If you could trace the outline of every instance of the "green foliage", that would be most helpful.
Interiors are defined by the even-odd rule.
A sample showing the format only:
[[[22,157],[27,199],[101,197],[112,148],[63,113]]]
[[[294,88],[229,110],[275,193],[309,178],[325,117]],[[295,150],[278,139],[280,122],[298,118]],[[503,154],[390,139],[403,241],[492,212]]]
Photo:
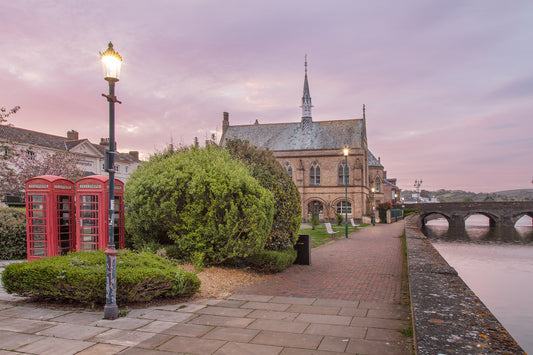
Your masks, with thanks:
[[[26,221],[25,210],[20,208],[0,207],[0,259],[7,260],[23,259],[26,258],[27,245],[26,242]]]
[[[472,197],[467,196],[467,198],[466,196],[463,200],[463,202],[473,202],[473,201]]]
[[[32,297],[41,300],[50,300],[72,302],[95,305],[105,303],[106,275],[106,257],[103,250],[91,252],[79,252],[27,262],[10,264],[4,270],[2,274],[2,282],[6,292]],[[185,295],[192,295],[199,290],[200,282],[196,275],[177,267],[169,261],[150,253],[136,253],[126,250],[119,250],[117,257],[117,303],[121,304],[147,301],[159,298],[167,298]]]
[[[318,226],[320,224],[319,220],[319,216],[315,214],[314,213],[311,217],[310,222],[313,230],[315,230],[316,226]]]
[[[342,214],[336,213],[336,217],[337,223],[338,225],[342,225],[343,224],[344,218]]]
[[[393,207],[391,202],[389,201],[381,203],[378,206],[378,210],[382,211],[386,211],[393,208],[391,207]]]
[[[298,238],[297,232],[301,221],[301,205],[299,192],[293,180],[270,151],[261,150],[256,147],[250,145],[248,141],[244,141],[235,139],[225,141],[225,147],[233,157],[242,161],[247,165],[253,177],[257,179],[261,185],[272,193],[275,203],[274,202],[275,209],[271,233],[266,242],[265,248],[271,250],[278,250],[291,249],[295,244]]]
[[[293,249],[288,249],[280,251],[263,250],[244,259],[234,259],[229,262],[232,264],[242,266],[247,266],[257,271],[265,273],[275,273],[283,271],[292,265],[296,259],[298,253]]]
[[[178,259],[187,259],[192,261],[198,266],[217,264],[230,257],[246,257],[263,249],[271,228],[274,209],[272,194],[261,186],[250,174],[247,168],[241,163],[231,158],[228,152],[217,147],[209,146],[201,149],[193,147],[168,154],[154,156],[132,174],[126,186],[125,203],[127,208],[126,221],[126,229],[133,237],[134,246],[138,248],[146,243],[155,242],[165,245],[172,244],[176,245],[172,251]]]

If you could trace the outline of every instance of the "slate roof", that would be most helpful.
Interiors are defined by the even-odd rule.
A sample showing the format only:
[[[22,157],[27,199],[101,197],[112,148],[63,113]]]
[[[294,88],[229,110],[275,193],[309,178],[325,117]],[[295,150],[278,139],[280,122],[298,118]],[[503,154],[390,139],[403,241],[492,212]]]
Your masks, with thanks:
[[[64,151],[69,151],[73,148],[86,141],[96,149],[104,156],[106,147],[98,144],[91,143],[87,139],[75,140],[71,140],[66,137],[57,136],[35,131],[4,125],[0,125],[0,140],[11,140],[15,142],[46,148]],[[127,153],[118,153],[115,155],[117,160],[131,162],[139,162],[133,156]]]
[[[324,121],[313,122],[309,121],[303,123],[299,122],[295,123],[263,124],[232,126],[228,126],[221,139],[222,145],[226,139],[236,138],[249,141],[253,145],[259,148],[275,151],[314,150],[341,149],[346,146],[350,148],[361,148],[363,121],[362,119],[350,119],[348,120]]]
[[[368,153],[368,166],[371,167],[383,167],[383,166],[380,162],[369,150]]]

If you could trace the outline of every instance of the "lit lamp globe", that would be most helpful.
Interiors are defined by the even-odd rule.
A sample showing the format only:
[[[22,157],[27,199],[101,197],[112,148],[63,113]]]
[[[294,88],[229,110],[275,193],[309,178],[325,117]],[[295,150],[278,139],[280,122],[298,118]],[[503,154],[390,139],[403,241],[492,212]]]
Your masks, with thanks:
[[[104,74],[104,79],[109,82],[115,82],[119,81],[120,72],[122,60],[122,58],[117,51],[116,53],[113,48],[113,44],[109,41],[108,48],[104,52],[100,54],[103,66]]]
[[[349,152],[349,149],[348,148],[344,148],[343,150],[344,156],[348,156]]]

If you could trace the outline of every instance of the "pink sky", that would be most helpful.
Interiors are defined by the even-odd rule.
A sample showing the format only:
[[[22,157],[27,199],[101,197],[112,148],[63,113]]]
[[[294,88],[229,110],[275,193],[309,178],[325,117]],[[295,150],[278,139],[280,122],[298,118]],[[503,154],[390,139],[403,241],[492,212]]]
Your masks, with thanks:
[[[416,1],[345,1],[249,0],[141,1],[133,0],[93,1],[19,0],[1,2],[2,26],[0,33],[0,105],[9,108],[19,105],[23,108],[10,120],[15,126],[63,136],[72,128],[95,143],[108,135],[108,106],[101,94],[107,91],[98,56],[110,40],[125,60],[115,94],[124,103],[116,108],[118,150],[139,150],[143,158],[171,143],[189,145],[196,135],[201,142],[221,129],[222,111],[230,112],[230,124],[293,122],[300,121],[304,54],[308,54],[310,91],[314,106],[314,121],[361,118],[363,103],[367,108],[367,134],[371,152],[380,157],[390,177],[396,177],[401,188],[412,189],[415,179],[423,179],[422,189],[434,190],[442,188],[484,192],[533,187],[533,24],[533,2],[528,0]]]

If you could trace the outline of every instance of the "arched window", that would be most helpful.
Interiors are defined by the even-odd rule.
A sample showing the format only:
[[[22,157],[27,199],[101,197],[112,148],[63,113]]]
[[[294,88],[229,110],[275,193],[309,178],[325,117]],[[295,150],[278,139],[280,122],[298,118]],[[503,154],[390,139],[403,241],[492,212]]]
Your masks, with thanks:
[[[338,184],[342,185],[349,184],[350,179],[349,176],[349,166],[347,166],[345,165],[345,161],[343,161],[339,164],[338,171]]]
[[[345,203],[347,202],[344,199],[337,204],[337,214],[344,214],[346,213],[351,214],[352,212],[352,206],[350,202]]]
[[[313,163],[310,169],[310,184],[313,185],[320,185],[320,167],[317,162],[313,162]]]
[[[381,182],[379,178],[376,178],[375,183],[375,192],[380,192],[381,188]]]
[[[285,168],[287,172],[292,179],[293,176],[293,171],[291,166],[289,162],[286,162],[285,164]]]
[[[308,203],[308,214],[311,215],[322,215],[323,213],[323,206],[322,202],[315,200],[314,200]]]

